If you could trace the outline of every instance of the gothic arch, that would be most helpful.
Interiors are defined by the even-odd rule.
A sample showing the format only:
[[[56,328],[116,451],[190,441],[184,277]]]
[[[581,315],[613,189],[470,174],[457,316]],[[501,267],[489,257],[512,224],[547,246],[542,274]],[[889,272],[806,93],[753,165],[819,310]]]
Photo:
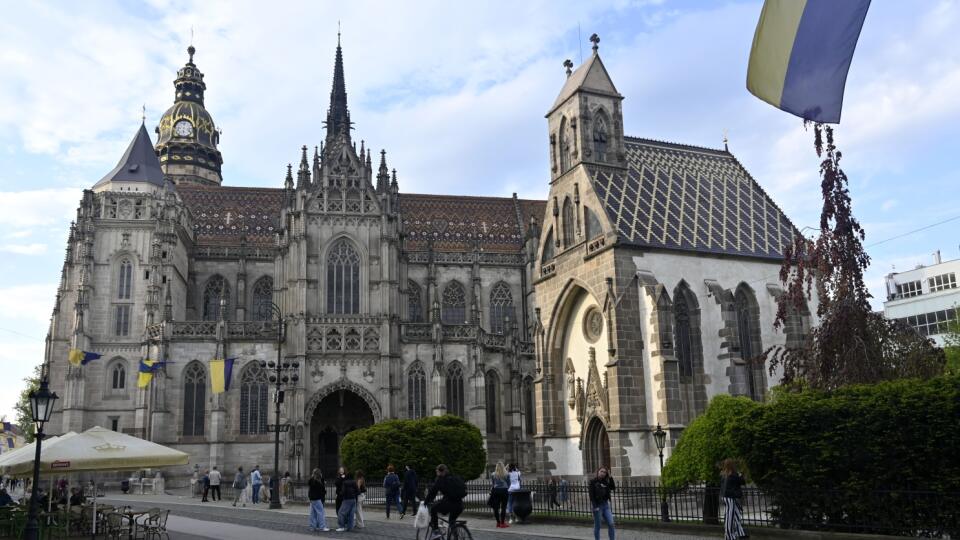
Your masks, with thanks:
[[[216,321],[220,316],[220,298],[225,299],[225,311],[224,318],[228,320],[231,308],[231,294],[229,281],[220,274],[214,274],[207,279],[204,285],[202,296],[201,308],[202,312],[202,320],[209,321]]]
[[[187,437],[202,437],[205,433],[207,372],[202,363],[195,360],[187,365],[183,372],[183,395],[182,436]]]
[[[696,296],[685,281],[681,280],[674,289],[674,349],[678,364],[680,379],[680,391],[684,406],[684,423],[688,424],[705,410],[707,402],[703,352],[700,308]]]
[[[341,379],[325,386],[314,393],[308,401],[305,407],[305,413],[304,418],[312,418],[317,407],[324,398],[340,390],[352,392],[364,400],[369,407],[374,419],[374,423],[379,423],[382,419],[382,414],[380,406],[374,395],[361,386],[351,381],[345,379]]]
[[[609,144],[611,129],[611,124],[608,115],[603,107],[599,107],[594,113],[592,135],[593,150],[595,159],[599,161],[606,161],[610,149]]]
[[[441,319],[444,324],[462,324],[466,322],[467,310],[467,301],[466,290],[462,284],[456,280],[449,280],[443,288],[441,295]]]
[[[445,404],[448,413],[463,417],[465,417],[466,409],[465,389],[466,389],[463,364],[456,360],[449,363],[446,367],[444,375],[446,384],[446,389]]]
[[[274,318],[272,309],[273,297],[274,281],[272,276],[265,275],[255,281],[251,290],[251,302],[250,319],[256,321],[268,321]]]
[[[107,392],[116,393],[121,393],[125,392],[129,389],[130,381],[130,372],[127,361],[122,357],[113,357],[106,363],[104,381]]]
[[[486,433],[490,435],[498,434],[500,430],[501,392],[501,381],[499,373],[493,368],[486,370],[484,385],[486,412]]]
[[[734,311],[736,315],[737,331],[737,336],[741,359],[745,362],[744,369],[746,381],[747,395],[756,400],[761,400],[765,392],[765,371],[761,356],[763,352],[759,319],[759,305],[754,291],[748,284],[742,282],[737,286],[734,296]]]
[[[541,264],[545,264],[555,257],[555,250],[554,231],[552,226],[550,226],[545,236],[545,241],[541,248]]]
[[[258,361],[249,361],[240,373],[240,381],[239,434],[244,435],[257,435],[267,433],[267,424],[269,420],[269,385],[266,371],[260,365]]]
[[[606,424],[603,421],[599,416],[588,416],[584,421],[584,429],[581,441],[583,449],[584,472],[591,475],[597,471],[600,467],[610,468],[611,462],[610,442]]]
[[[417,360],[409,366],[406,377],[407,385],[407,417],[411,419],[421,418],[427,416],[426,376],[426,372],[422,362]]]
[[[559,126],[558,141],[558,146],[560,169],[560,173],[561,175],[571,168],[571,137],[568,133],[568,122],[566,117],[561,117],[561,121]]]
[[[407,320],[411,322],[421,322],[424,320],[423,307],[423,301],[422,288],[414,281],[408,278],[407,287]]]
[[[492,287],[490,292],[489,309],[489,327],[492,333],[497,334],[503,334],[507,329],[507,316],[514,322],[516,322],[516,316],[514,309],[513,297],[510,286],[505,282],[501,280]]]
[[[568,249],[574,245],[576,241],[575,230],[575,212],[573,202],[569,196],[564,198],[561,214],[561,227],[563,248]]]
[[[364,289],[363,283],[365,258],[357,247],[357,243],[347,237],[342,236],[331,240],[326,247],[323,259],[323,270],[324,284],[325,312],[329,314],[358,314],[364,311],[363,307]]]

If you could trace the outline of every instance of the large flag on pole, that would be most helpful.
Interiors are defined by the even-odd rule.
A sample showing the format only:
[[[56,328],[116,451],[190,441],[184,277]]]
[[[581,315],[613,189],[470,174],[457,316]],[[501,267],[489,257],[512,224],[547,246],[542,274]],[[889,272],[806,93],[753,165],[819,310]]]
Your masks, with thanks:
[[[68,361],[73,365],[79,367],[102,357],[102,355],[98,353],[83,351],[79,349],[70,349],[68,353]]]
[[[859,35],[871,0],[765,0],[753,41],[747,76],[747,88],[755,96],[780,109],[811,121],[829,123],[839,123],[846,78]]]
[[[212,359],[210,362],[212,393],[219,394],[229,390],[233,368],[236,358],[228,358],[226,359]]]

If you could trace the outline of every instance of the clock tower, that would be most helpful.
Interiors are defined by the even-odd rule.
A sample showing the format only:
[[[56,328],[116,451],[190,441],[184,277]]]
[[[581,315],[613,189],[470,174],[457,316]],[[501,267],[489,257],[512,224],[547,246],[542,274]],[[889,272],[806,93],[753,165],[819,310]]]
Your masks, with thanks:
[[[206,87],[203,74],[194,63],[195,48],[191,45],[188,49],[189,61],[179,70],[175,82],[175,104],[164,113],[156,130],[158,141],[155,148],[164,174],[177,184],[221,185],[222,180],[221,174],[222,156],[218,149],[219,133],[210,115],[204,107],[204,94]]]

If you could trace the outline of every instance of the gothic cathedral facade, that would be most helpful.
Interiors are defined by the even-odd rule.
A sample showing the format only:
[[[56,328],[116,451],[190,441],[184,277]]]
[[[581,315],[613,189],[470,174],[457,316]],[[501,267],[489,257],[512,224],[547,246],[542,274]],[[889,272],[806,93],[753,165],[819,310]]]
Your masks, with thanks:
[[[781,331],[773,330],[779,262],[795,228],[729,152],[624,136],[620,96],[599,57],[596,40],[591,58],[573,72],[547,115],[551,163],[547,200],[404,194],[385,156],[354,140],[347,98],[342,51],[338,42],[324,141],[312,150],[302,146],[297,167],[288,166],[282,188],[224,187],[218,130],[204,104],[205,81],[192,56],[176,75],[174,103],[156,126],[156,144],[142,125],[115,169],[84,193],[70,235],[45,351],[52,387],[62,398],[51,424],[54,434],[103,425],[189,452],[193,463],[228,468],[273,463],[274,395],[267,360],[296,365],[297,381],[288,383],[282,406],[281,470],[294,472],[320,467],[329,475],[339,464],[339,443],[347,432],[387,419],[453,414],[466,418],[484,433],[490,461],[504,460],[540,474],[578,476],[605,464],[619,477],[658,475],[651,431],[659,423],[673,441],[717,392],[762,398],[774,379],[755,358],[766,348],[799,340],[811,323],[809,313],[798,313]],[[212,393],[211,359],[235,359],[229,390]],[[145,389],[135,383],[143,359],[165,362]],[[66,362],[69,348],[103,353],[102,359],[78,367]]]

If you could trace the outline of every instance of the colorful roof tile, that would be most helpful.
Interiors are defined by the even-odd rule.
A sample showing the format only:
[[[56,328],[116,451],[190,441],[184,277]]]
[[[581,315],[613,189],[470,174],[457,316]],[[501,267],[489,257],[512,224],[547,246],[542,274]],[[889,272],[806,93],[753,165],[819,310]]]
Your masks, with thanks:
[[[597,166],[587,166],[594,188],[624,244],[774,259],[782,258],[785,247],[792,241],[795,227],[745,169],[729,152],[650,140],[627,137],[625,143],[628,166],[627,171]]]
[[[196,239],[199,244],[239,245],[244,238],[249,245],[260,246],[269,246],[275,244],[274,236],[278,229],[281,208],[283,203],[283,190],[275,188],[257,188],[187,185],[178,185],[176,190],[193,215]]]

